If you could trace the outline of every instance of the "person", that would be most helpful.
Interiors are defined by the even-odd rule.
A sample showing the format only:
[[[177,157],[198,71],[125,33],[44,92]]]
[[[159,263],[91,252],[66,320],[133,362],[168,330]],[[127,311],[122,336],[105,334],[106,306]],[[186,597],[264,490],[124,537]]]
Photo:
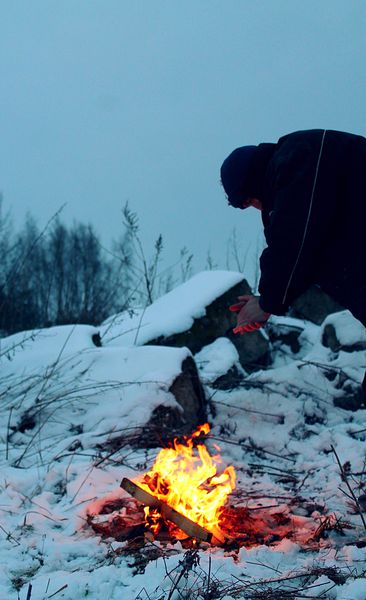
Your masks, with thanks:
[[[277,143],[263,143],[256,146],[245,146],[237,148],[226,158],[221,167],[221,180],[229,205],[241,210],[253,206],[261,212],[267,246],[260,257],[259,296],[242,296],[229,309],[238,313],[235,333],[245,333],[263,326],[271,314],[282,315],[286,313],[294,300],[311,285],[315,284],[346,308],[366,327],[366,139],[360,135],[332,130],[314,129],[294,132],[281,137]]]

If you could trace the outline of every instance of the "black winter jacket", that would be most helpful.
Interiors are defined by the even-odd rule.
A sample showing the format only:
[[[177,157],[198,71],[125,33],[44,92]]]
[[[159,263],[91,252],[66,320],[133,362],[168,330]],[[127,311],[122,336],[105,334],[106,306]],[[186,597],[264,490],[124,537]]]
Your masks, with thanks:
[[[281,138],[277,144],[259,144],[253,170],[257,187],[256,194],[263,203],[262,217],[267,245],[260,258],[261,277],[259,286],[260,304],[265,311],[275,314],[284,314],[295,298],[313,284],[317,284],[342,305],[349,309],[366,326],[366,139],[357,135],[329,130],[309,130],[292,133]]]

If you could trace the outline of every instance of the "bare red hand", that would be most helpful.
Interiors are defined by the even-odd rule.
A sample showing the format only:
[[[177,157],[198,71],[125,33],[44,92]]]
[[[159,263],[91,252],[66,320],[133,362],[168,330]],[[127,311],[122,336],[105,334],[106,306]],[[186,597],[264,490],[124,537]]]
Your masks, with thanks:
[[[239,302],[230,306],[229,311],[239,313],[237,317],[237,325],[233,330],[233,332],[242,334],[256,330],[262,327],[271,315],[262,310],[259,304],[259,297],[248,295],[238,296]]]
[[[232,312],[240,312],[240,311],[243,307],[246,304],[241,302],[241,303],[234,304],[229,306],[229,310]]]

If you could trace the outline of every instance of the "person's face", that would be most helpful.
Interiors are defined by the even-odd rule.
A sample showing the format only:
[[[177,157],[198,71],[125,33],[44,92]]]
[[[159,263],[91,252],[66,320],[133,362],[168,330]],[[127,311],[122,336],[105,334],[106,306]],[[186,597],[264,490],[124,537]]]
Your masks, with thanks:
[[[256,198],[247,198],[243,204],[243,208],[246,208],[251,206],[261,211],[262,211],[262,204],[260,200]]]

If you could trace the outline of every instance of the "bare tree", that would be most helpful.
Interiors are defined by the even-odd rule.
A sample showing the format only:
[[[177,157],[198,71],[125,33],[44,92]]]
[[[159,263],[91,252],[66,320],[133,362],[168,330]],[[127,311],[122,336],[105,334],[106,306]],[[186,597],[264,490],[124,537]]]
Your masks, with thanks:
[[[123,210],[123,234],[110,252],[104,248],[92,226],[79,223],[67,227],[60,219],[59,210],[41,231],[32,217],[28,216],[22,229],[15,235],[0,209],[0,249],[2,257],[0,268],[0,328],[7,333],[59,324],[76,323],[98,324],[107,317],[137,304],[145,306],[152,303],[159,295],[170,290],[177,283],[172,273],[178,266],[178,283],[187,279],[191,273],[193,256],[184,248],[175,264],[159,271],[163,247],[162,235],[157,237],[151,257],[147,258],[140,238],[138,217],[126,204]]]

